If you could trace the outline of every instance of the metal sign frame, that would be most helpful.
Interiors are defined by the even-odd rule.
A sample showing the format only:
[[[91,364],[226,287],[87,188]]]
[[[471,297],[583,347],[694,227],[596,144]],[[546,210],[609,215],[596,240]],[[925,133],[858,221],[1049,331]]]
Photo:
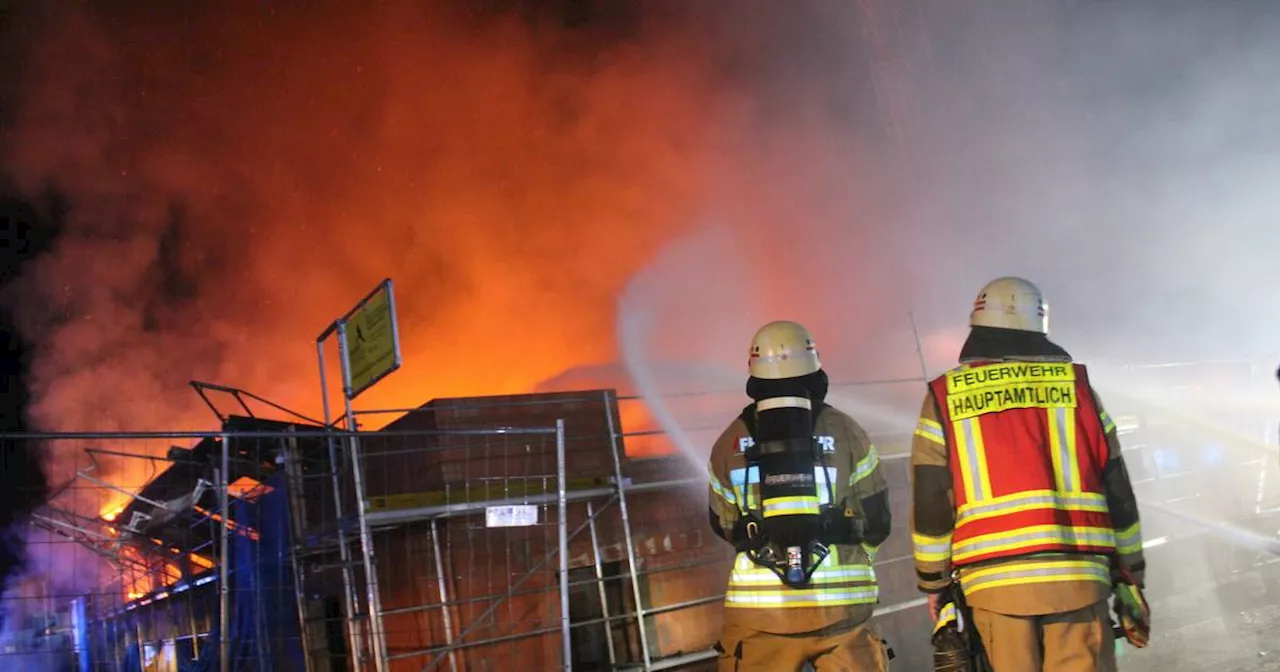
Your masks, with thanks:
[[[344,394],[348,400],[352,400],[400,368],[403,362],[393,283],[391,279],[387,277],[377,287],[363,298],[349,311],[336,321],[337,332],[342,369]],[[348,347],[347,323],[355,315],[362,311],[381,292],[386,292],[393,350],[393,361],[388,368],[367,381],[360,388],[352,388],[352,373]]]

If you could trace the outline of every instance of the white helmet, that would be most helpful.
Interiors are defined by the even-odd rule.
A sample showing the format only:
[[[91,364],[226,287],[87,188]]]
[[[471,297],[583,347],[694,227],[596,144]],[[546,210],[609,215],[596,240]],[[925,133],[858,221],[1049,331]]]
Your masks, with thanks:
[[[776,321],[765,325],[754,336],[750,349],[748,366],[751,377],[763,379],[783,379],[801,377],[818,371],[821,366],[814,342],[808,330],[800,324],[790,321]]]
[[[1048,334],[1048,307],[1040,291],[1033,283],[1019,277],[1001,277],[986,284],[975,300],[970,319],[970,325],[1011,329]]]

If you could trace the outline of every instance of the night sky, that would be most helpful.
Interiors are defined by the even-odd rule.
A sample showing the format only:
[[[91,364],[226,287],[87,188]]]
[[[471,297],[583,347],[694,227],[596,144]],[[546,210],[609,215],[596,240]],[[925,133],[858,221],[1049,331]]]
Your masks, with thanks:
[[[25,263],[48,249],[57,232],[56,221],[61,210],[56,197],[39,202],[22,195],[6,178],[5,171],[0,169],[0,297],[9,299],[15,277],[22,273]],[[0,445],[0,533],[5,540],[0,545],[0,581],[5,581],[21,564],[24,549],[13,523],[42,502],[47,492],[45,477],[40,467],[40,459],[30,443],[3,441]],[[16,331],[9,300],[0,300],[0,432],[23,431],[27,426],[25,410],[29,396],[30,345]],[[12,131],[12,111],[15,106],[14,76],[21,64],[13,38],[18,30],[11,20],[10,2],[0,0],[0,143],[10,138]]]
[[[6,577],[21,564],[22,544],[13,527],[14,520],[39,505],[46,494],[46,483],[34,445],[29,442],[3,441],[0,445],[0,523],[6,541],[0,547],[0,577]],[[0,293],[7,293],[14,277],[21,273],[24,263],[46,249],[57,229],[51,225],[51,216],[56,216],[56,200],[52,199],[42,208],[12,195],[12,190],[0,183]],[[0,307],[0,406],[0,431],[9,432],[25,430],[25,407],[30,394],[27,380],[30,346],[16,331],[9,310]]]

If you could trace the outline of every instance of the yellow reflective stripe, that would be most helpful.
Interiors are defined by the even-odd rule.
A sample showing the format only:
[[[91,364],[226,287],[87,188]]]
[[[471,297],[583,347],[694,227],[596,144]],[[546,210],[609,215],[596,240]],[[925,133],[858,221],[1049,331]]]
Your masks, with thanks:
[[[849,485],[852,486],[864,479],[872,474],[879,464],[878,454],[874,446],[870,444],[868,454],[861,460],[857,464],[849,480]]]
[[[867,587],[827,590],[793,590],[789,592],[776,591],[726,592],[726,607],[749,608],[805,608],[859,604],[875,604],[878,600],[878,589],[872,585]]]
[[[760,475],[758,467],[731,469],[730,474],[730,480],[733,485],[731,493],[727,487],[724,492],[734,498],[730,502],[742,501],[745,510],[754,510],[753,500],[759,500],[759,489]],[[832,486],[836,481],[838,471],[836,467],[830,467],[814,466],[815,490],[820,505],[830,503]]]
[[[713,476],[709,482],[711,490],[725,501],[731,504],[736,504],[737,499],[734,493],[731,492],[722,485],[717,478]]]
[[[988,518],[1032,510],[1043,509],[1106,513],[1108,509],[1105,496],[1101,494],[1088,492],[1064,493],[1047,490],[1032,490],[997,497],[975,504],[966,503],[959,508],[957,516],[957,528],[965,524]]]
[[[953,602],[949,602],[942,606],[939,612],[938,619],[934,627],[933,632],[935,634],[949,624],[957,621],[957,611]]]
[[[773,572],[754,563],[744,554],[737,555],[726,594],[726,606],[741,608],[766,607],[808,607],[874,603],[879,599],[874,568],[864,563],[839,564],[837,547],[833,547],[828,555],[819,565],[812,578],[811,588],[795,589],[785,585]]]
[[[920,418],[914,432],[915,435],[934,442],[941,445],[945,445],[945,434],[942,425],[936,421],[925,418]]]
[[[1139,552],[1143,549],[1140,521],[1124,529],[1116,532],[1116,549],[1118,553],[1125,554],[1130,554]]]
[[[838,568],[825,569],[821,568],[815,571],[811,578],[811,584],[844,584],[873,583],[876,577],[873,568],[867,565],[851,565]],[[734,568],[730,578],[730,586],[742,586],[779,585],[780,581],[777,575],[770,570],[746,561],[752,565],[748,568]]]
[[[1082,492],[1080,471],[1076,447],[1076,438],[1074,413],[1069,414],[1067,408],[1054,408],[1047,411],[1050,442],[1050,450],[1054,471],[1056,489],[1063,492]]]
[[[941,536],[930,536],[917,533],[912,533],[914,559],[921,562],[935,562],[946,561],[951,558],[952,544],[952,535],[948,534]]]
[[[820,511],[819,496],[812,496],[790,496],[765,499],[763,503],[763,514],[765,518],[782,515],[791,515],[806,514],[817,515]]]
[[[1100,417],[1104,430],[1104,432],[1109,433],[1117,429],[1115,423],[1107,411],[1103,410],[1100,413]]]
[[[1055,554],[1049,559],[1032,559],[1022,562],[1003,563],[992,567],[961,571],[960,578],[962,589],[966,595],[989,588],[1004,586],[1069,581],[1096,581],[1107,585],[1111,584],[1110,569],[1104,556],[1093,556],[1088,559],[1068,559],[1064,556]]]
[[[1114,548],[1115,540],[1114,531],[1107,528],[1085,527],[1071,527],[1056,525],[1038,525],[1025,527],[1014,531],[988,534],[957,542],[953,544],[952,561],[958,563],[973,557],[993,553],[1019,550],[1045,544],[1059,544],[1069,546],[1080,546],[1084,545],[1105,548]]]
[[[992,495],[984,444],[980,426],[975,418],[953,423],[953,430],[956,440],[962,478],[967,502],[976,502],[989,499]]]

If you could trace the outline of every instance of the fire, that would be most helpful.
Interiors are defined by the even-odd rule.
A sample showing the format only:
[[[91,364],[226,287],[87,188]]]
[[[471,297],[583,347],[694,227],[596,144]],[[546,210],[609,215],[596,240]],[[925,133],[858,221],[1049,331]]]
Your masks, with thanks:
[[[675,449],[670,439],[660,433],[659,426],[645,407],[638,403],[620,404],[619,413],[624,434],[624,443],[628,457],[648,457],[672,454]]]
[[[64,239],[13,283],[17,320],[43,347],[32,361],[37,398],[30,412],[40,429],[74,431],[212,429],[216,420],[186,385],[194,377],[244,388],[311,416],[322,414],[313,337],[386,276],[394,278],[404,368],[358,398],[358,408],[411,408],[438,397],[518,393],[575,366],[616,361],[615,300],[630,278],[670,241],[713,216],[733,222],[744,238],[753,226],[824,219],[847,226],[848,174],[815,180],[812,153],[850,154],[822,128],[805,128],[813,111],[789,99],[795,118],[751,121],[770,107],[723,73],[743,70],[732,53],[723,63],[702,29],[665,31],[614,16],[636,34],[599,42],[579,30],[551,36],[507,15],[481,21],[415,3],[390,4],[376,12],[313,14],[301,22],[291,12],[263,12],[249,23],[229,12],[171,24],[159,15],[102,17],[73,11],[50,13],[39,40],[25,45],[22,89],[0,156],[22,188],[65,195]],[[115,460],[99,477],[135,491],[154,474],[145,460]],[[332,408],[340,408],[336,344],[326,348]],[[129,497],[105,490],[109,500],[95,513],[113,523]],[[636,455],[664,451],[659,441],[638,438],[627,442]],[[815,206],[828,190],[842,195],[838,213]],[[326,38],[337,25],[348,48],[334,52]],[[163,456],[169,441],[127,448]],[[378,429],[395,415],[364,416],[365,429]],[[54,444],[74,465],[81,445]],[[646,424],[641,411],[627,411],[624,427]]]

